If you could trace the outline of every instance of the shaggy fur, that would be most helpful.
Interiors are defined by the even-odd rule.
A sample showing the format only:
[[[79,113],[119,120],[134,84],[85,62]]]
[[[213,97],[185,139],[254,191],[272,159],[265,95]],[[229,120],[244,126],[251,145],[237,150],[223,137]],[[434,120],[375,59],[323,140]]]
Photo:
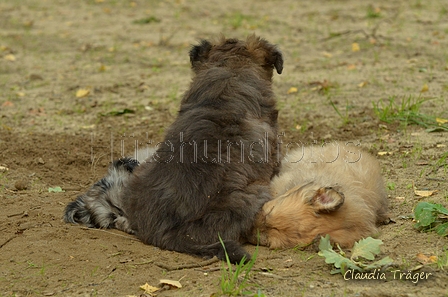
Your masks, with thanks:
[[[286,155],[282,163],[281,174],[273,179],[271,185],[271,191],[275,199],[268,202],[264,205],[255,222],[250,241],[257,245],[259,233],[259,244],[274,248],[287,248],[311,243],[317,236],[329,234],[333,242],[337,242],[343,247],[350,247],[359,239],[375,234],[377,230],[376,225],[388,219],[388,203],[379,163],[374,157],[356,146],[342,143],[334,143],[321,146],[311,146],[293,151]]]
[[[114,168],[105,179],[117,178],[117,190],[111,191],[123,199],[108,199],[100,184],[95,186],[87,193],[68,206],[64,217],[67,222],[75,222],[97,227],[113,227],[133,233],[145,243],[165,249],[206,257],[216,256],[225,260],[225,251],[218,240],[222,238],[231,261],[238,262],[244,257],[251,257],[239,244],[247,240],[256,215],[266,201],[270,200],[269,184],[271,179],[278,171],[276,138],[277,130],[277,114],[271,83],[274,67],[280,75],[283,67],[282,55],[278,49],[265,40],[255,36],[250,36],[244,41],[223,38],[214,44],[204,40],[190,51],[190,59],[195,75],[189,89],[183,97],[178,117],[168,130],[164,142],[159,145],[150,162],[144,162],[134,170],[132,175],[123,174],[113,177]],[[116,217],[121,220],[121,224],[114,223]],[[110,225],[104,218],[110,215]],[[124,181],[127,185],[122,187]]]
[[[112,163],[109,167],[107,175],[99,181],[94,184],[85,194],[78,196],[76,200],[68,204],[65,209],[63,219],[69,223],[79,223],[94,228],[116,228],[132,234],[134,232],[130,229],[128,220],[124,215],[122,203],[123,199],[123,188],[128,182],[135,167],[140,164],[137,160],[130,158],[123,158]]]

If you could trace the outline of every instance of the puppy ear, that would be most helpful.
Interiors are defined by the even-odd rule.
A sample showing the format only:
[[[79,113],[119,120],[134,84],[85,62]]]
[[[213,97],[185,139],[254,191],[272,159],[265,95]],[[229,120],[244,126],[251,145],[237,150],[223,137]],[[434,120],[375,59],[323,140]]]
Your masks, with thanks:
[[[281,74],[283,69],[283,57],[281,52],[277,49],[276,49],[272,52],[271,57],[272,55],[273,64],[278,74]]]
[[[212,45],[209,41],[205,40],[202,40],[200,44],[192,47],[189,54],[190,56],[190,61],[193,68],[194,68],[199,64],[197,63],[202,63],[208,59],[208,55],[212,47]]]
[[[343,205],[345,198],[342,192],[337,191],[336,187],[327,187],[323,188],[319,188],[315,193],[311,200],[311,204],[316,213],[327,212],[327,213],[335,211]]]

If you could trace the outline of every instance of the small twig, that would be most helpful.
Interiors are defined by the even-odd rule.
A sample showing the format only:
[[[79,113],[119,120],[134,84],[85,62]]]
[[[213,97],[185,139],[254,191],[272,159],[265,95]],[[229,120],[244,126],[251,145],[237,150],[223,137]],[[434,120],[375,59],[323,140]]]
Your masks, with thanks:
[[[266,272],[261,272],[263,271],[259,272],[259,274],[265,276],[269,277],[283,280],[286,279],[290,279],[282,276],[280,276],[272,273]]]
[[[359,29],[355,30],[346,30],[341,32],[333,33],[330,36],[320,39],[320,41],[325,41],[345,35],[352,34],[361,33],[367,38],[369,37],[369,33],[368,35],[363,29]]]
[[[155,262],[154,264],[159,267],[168,271],[178,270],[196,268],[206,266],[207,266],[214,263],[219,262],[219,259],[215,257],[212,257],[214,258],[202,262],[189,264],[185,264],[177,266],[172,267],[163,263]]]
[[[26,213],[27,212],[23,211],[19,213],[16,213],[8,215],[6,216],[9,218],[17,216],[25,215]]]
[[[81,191],[85,188],[75,187],[64,187],[63,190],[67,192],[68,191]]]
[[[148,260],[143,262],[137,263],[129,263],[132,265],[144,265],[148,264],[153,263],[153,260]]]
[[[222,268],[220,267],[214,267],[212,268],[207,269],[205,270],[197,268],[193,270],[198,271],[205,273],[214,272],[214,271],[218,271]]]
[[[116,271],[117,268],[115,267],[107,274],[108,275],[104,277],[100,282],[101,283],[108,279],[113,272]]]
[[[281,280],[286,280],[291,281],[297,283],[299,282],[295,279],[293,278],[299,276],[300,275],[294,275],[288,276],[286,277],[282,276],[267,272],[261,272],[263,271],[257,273],[260,275],[262,275],[264,276]]]
[[[1,248],[11,241],[13,239],[17,237],[16,235],[15,235],[11,237],[5,241],[5,242],[0,245],[0,249]]]
[[[427,180],[436,181],[443,182],[447,182],[447,180],[442,178],[436,178],[426,177]]]
[[[3,189],[12,193],[17,193],[17,191],[11,190],[7,188],[5,188]]]
[[[81,227],[82,230],[95,231],[100,231],[111,234],[117,236],[126,238],[132,240],[137,241],[141,241],[136,238],[124,235],[119,234],[102,229],[91,228],[85,227]]]

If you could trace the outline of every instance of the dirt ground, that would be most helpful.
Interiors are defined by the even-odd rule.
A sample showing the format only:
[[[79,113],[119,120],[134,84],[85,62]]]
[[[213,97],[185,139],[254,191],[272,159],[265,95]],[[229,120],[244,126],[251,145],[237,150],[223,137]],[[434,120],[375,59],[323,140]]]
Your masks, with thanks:
[[[202,38],[212,38],[222,33],[229,37],[243,38],[254,32],[280,46],[285,58],[284,73],[274,77],[274,90],[278,99],[280,131],[285,133],[284,142],[297,141],[310,144],[316,141],[348,140],[359,141],[380,159],[389,195],[391,218],[397,223],[381,226],[378,238],[383,241],[381,256],[391,256],[397,268],[404,272],[418,268],[417,253],[438,257],[440,265],[426,265],[418,271],[432,273],[428,280],[415,283],[397,279],[356,281],[330,274],[331,267],[314,251],[260,249],[250,280],[251,292],[267,296],[448,296],[448,263],[442,261],[448,254],[448,239],[433,233],[419,233],[409,215],[418,201],[438,202],[448,206],[448,132],[429,132],[420,125],[406,125],[404,121],[383,122],[375,111],[375,104],[393,99],[399,105],[407,100],[430,99],[417,108],[420,113],[448,120],[448,2],[411,0],[377,1],[238,1],[66,0],[7,0],[0,3],[0,164],[9,170],[0,173],[0,296],[122,296],[143,294],[139,286],[147,283],[156,287],[161,279],[180,280],[183,288],[161,291],[158,296],[217,296],[220,291],[221,263],[213,263],[200,268],[168,269],[200,262],[197,258],[144,245],[129,235],[117,231],[93,230],[64,223],[61,218],[64,206],[104,174],[111,159],[132,151],[136,144],[153,143],[161,140],[164,130],[175,117],[182,94],[187,88],[191,77],[188,53],[190,46]],[[420,190],[438,190],[431,197],[415,196],[413,185]],[[49,188],[61,187],[65,192],[49,192]],[[252,253],[255,247],[246,246]]]

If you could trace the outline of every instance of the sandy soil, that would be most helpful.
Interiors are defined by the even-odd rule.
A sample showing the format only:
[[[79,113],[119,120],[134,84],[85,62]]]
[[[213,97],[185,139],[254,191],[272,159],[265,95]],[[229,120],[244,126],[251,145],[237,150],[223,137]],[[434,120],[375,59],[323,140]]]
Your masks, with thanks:
[[[447,159],[448,133],[439,131],[430,133],[421,126],[382,122],[374,111],[374,104],[380,102],[427,99],[419,108],[418,112],[448,120],[448,3],[444,1],[333,1],[215,1],[33,0],[0,2],[0,164],[10,170],[0,173],[0,296],[122,296],[143,294],[138,286],[148,283],[156,287],[161,279],[181,280],[183,288],[160,291],[159,296],[214,296],[220,293],[221,263],[213,263],[200,268],[170,269],[200,262],[197,258],[144,245],[130,236],[117,231],[92,230],[63,223],[61,219],[64,206],[105,173],[111,159],[132,151],[136,143],[149,143],[160,140],[165,129],[176,115],[181,95],[187,88],[191,76],[187,54],[190,46],[202,38],[211,38],[221,33],[231,37],[242,38],[254,32],[279,45],[285,56],[284,74],[275,76],[274,86],[280,111],[280,130],[285,132],[284,141],[300,141],[307,143],[336,140],[359,141],[374,154],[389,152],[379,155],[390,197],[391,216],[396,223],[382,226],[378,238],[384,241],[381,255],[393,258],[397,268],[405,272],[418,266],[417,253],[441,257],[447,254],[448,240],[433,233],[419,233],[409,215],[419,200],[448,204]],[[427,265],[419,270],[432,273],[428,280],[415,283],[398,279],[360,281],[344,280],[341,275],[330,275],[331,267],[314,251],[286,250],[275,252],[261,247],[250,280],[250,291],[268,296],[448,296],[448,265]],[[438,190],[432,197],[415,196],[412,185],[421,190]],[[65,192],[49,192],[49,188],[62,187]]]

